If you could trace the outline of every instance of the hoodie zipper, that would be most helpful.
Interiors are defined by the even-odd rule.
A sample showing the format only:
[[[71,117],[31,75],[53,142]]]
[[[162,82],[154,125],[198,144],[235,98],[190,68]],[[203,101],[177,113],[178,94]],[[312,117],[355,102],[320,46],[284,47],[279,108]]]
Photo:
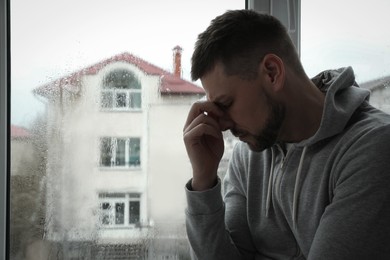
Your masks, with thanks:
[[[282,148],[278,145],[277,146],[282,155],[282,159],[280,164],[280,168],[277,174],[274,176],[275,180],[274,184],[275,190],[276,199],[280,201],[281,195],[280,190],[280,186],[281,182],[284,172],[285,164],[289,157],[293,149],[291,148],[285,153]]]
[[[281,180],[283,176],[285,164],[287,159],[288,159],[292,152],[293,148],[291,146],[287,151],[287,153],[285,153],[283,149],[278,145],[278,148],[282,155],[283,156],[282,159],[280,166],[280,170],[279,174],[277,174],[275,182],[276,194],[280,199],[281,194],[280,193],[280,188]],[[294,239],[294,240],[296,248],[296,253],[294,258],[296,259],[300,259],[302,256],[302,252],[298,243],[296,240],[295,236]]]
[[[287,153],[284,152],[282,148],[278,145],[278,148],[281,152],[283,157],[282,158],[280,170],[283,170],[285,165],[286,160],[289,158],[289,154],[290,155],[292,150],[293,150],[291,146],[290,149],[287,150]]]

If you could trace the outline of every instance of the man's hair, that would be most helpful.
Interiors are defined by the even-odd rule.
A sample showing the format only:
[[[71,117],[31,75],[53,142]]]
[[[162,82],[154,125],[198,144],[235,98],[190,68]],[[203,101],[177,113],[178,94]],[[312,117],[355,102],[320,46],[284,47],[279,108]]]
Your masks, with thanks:
[[[238,75],[243,78],[248,79],[256,79],[258,66],[266,54],[274,54],[281,58],[285,64],[289,65],[296,73],[300,74],[304,73],[299,57],[289,36],[286,29],[279,20],[270,15],[263,14],[250,10],[235,10],[233,11],[228,11],[212,20],[211,24],[203,33],[199,34],[191,60],[192,64],[191,77],[194,81],[200,78],[212,70],[216,63],[221,62],[223,66],[226,75]]]

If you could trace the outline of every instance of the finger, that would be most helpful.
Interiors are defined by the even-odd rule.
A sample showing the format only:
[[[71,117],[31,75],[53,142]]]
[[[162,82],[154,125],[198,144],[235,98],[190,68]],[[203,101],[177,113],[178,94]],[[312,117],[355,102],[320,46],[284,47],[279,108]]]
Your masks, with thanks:
[[[212,102],[208,101],[198,101],[193,104],[190,110],[186,121],[183,129],[186,129],[188,125],[190,125],[192,121],[200,115],[206,112],[208,115],[216,117],[222,117],[223,115],[223,111],[216,105]]]
[[[221,131],[220,126],[217,120],[214,118],[208,115],[201,113],[188,125],[186,127],[183,131],[185,133],[189,131],[193,128],[201,124],[205,124],[210,126],[217,130],[217,131]]]
[[[213,127],[207,124],[199,124],[192,128],[184,134],[184,141],[189,144],[191,144],[198,143],[203,136],[208,135],[206,136],[211,136],[217,139],[223,139],[222,132],[221,132],[217,130]]]

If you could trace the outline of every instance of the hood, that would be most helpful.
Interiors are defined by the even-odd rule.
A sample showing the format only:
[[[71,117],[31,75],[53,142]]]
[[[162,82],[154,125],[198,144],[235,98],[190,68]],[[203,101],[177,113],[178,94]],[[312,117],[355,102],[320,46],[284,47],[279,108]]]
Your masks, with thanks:
[[[312,78],[313,83],[322,91],[326,93],[323,113],[320,126],[315,135],[297,144],[297,146],[306,146],[335,135],[343,131],[352,115],[355,111],[364,101],[369,100],[370,93],[369,90],[360,88],[355,81],[354,70],[350,67],[349,67],[325,71]]]
[[[298,210],[299,196],[301,188],[301,182],[300,181],[306,152],[308,146],[326,138],[336,135],[344,130],[353,114],[362,103],[369,99],[370,93],[368,90],[360,88],[356,82],[353,69],[350,67],[334,70],[330,70],[322,72],[312,79],[313,83],[323,92],[325,92],[325,103],[320,126],[317,132],[312,137],[295,144],[295,146],[303,148],[298,165],[294,188],[293,201],[293,208],[292,217],[294,228],[296,228]],[[267,217],[271,206],[273,184],[274,186],[273,178],[275,167],[275,154],[277,149],[282,150],[279,144],[271,148],[271,166],[266,201],[266,215]],[[288,150],[286,157],[291,150],[291,149]]]

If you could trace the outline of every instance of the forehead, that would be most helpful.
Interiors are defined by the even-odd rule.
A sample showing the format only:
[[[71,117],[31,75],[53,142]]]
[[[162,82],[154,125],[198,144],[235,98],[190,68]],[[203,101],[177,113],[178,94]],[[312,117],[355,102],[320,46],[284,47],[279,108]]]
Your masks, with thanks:
[[[223,96],[228,95],[231,90],[232,85],[231,78],[234,76],[227,76],[224,71],[223,66],[219,63],[217,63],[213,68],[200,79],[203,87],[206,93],[207,99],[214,102],[215,100],[220,98],[220,96]]]

